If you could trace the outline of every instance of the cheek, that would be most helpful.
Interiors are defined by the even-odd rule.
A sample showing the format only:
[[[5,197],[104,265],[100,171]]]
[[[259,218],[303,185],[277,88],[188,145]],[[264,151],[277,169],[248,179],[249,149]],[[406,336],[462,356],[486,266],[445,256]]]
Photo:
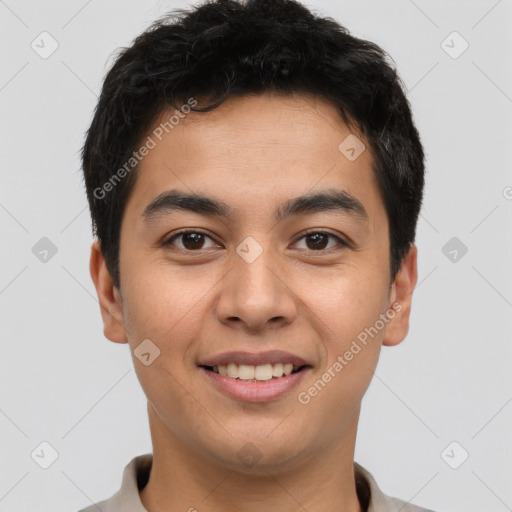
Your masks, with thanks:
[[[168,345],[170,339],[178,343],[180,338],[177,334],[184,331],[189,331],[192,325],[200,326],[197,318],[202,300],[207,292],[214,286],[215,282],[212,276],[204,276],[181,269],[173,269],[161,262],[146,263],[138,266],[135,261],[131,263],[130,272],[123,281],[123,288],[126,299],[123,305],[124,316],[129,336],[134,342],[138,339],[152,338]]]
[[[389,293],[387,286],[387,275],[382,269],[366,266],[347,266],[337,268],[328,274],[308,275],[309,286],[301,286],[301,298],[304,303],[314,314],[317,319],[330,353],[342,354],[350,345],[352,340],[367,328],[375,324],[380,314],[385,312],[388,305]]]
[[[320,313],[329,330],[325,332],[324,345],[326,353],[326,358],[313,383],[313,387],[306,391],[311,398],[312,412],[315,408],[319,415],[323,411],[330,411],[328,421],[334,429],[338,428],[348,411],[357,410],[361,399],[370,383],[379,358],[382,338],[388,324],[382,321],[381,315],[386,314],[389,297],[386,276],[382,271],[363,273],[359,267],[359,273],[342,277],[325,287],[326,293],[323,297]]]
[[[321,418],[322,428],[332,433],[337,432],[352,418],[352,413],[357,414],[362,399],[372,379],[380,354],[382,337],[386,328],[376,329],[375,325],[383,311],[381,302],[367,294],[366,301],[357,302],[348,297],[346,301],[340,301],[337,308],[331,304],[331,309],[324,313],[330,317],[330,330],[326,332],[323,342],[326,357],[308,384],[309,388],[302,388],[298,397],[299,403],[307,409],[309,416]]]

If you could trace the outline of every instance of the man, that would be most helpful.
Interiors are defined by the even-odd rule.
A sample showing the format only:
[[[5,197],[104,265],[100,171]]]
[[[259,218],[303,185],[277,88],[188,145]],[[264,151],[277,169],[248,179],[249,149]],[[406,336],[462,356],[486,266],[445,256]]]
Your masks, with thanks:
[[[394,346],[405,339],[417,275],[416,224],[422,201],[424,181],[424,153],[400,82],[384,51],[373,43],[355,38],[333,20],[319,18],[294,0],[252,1],[217,0],[159,20],[120,54],[108,75],[83,149],[83,169],[95,235],[89,268],[99,297],[105,337],[116,343],[129,343],[137,376],[146,395],[153,453],[134,457],[125,470],[121,489],[111,498],[85,509],[111,511],[319,511],[370,512],[426,510],[384,495],[369,472],[353,461],[360,404],[377,364],[382,345]]]

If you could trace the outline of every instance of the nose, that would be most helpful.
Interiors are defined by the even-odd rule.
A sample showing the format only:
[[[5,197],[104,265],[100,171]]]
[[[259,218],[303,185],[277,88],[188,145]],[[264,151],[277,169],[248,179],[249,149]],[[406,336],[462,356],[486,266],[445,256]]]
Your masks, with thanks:
[[[265,250],[258,258],[250,263],[237,255],[234,258],[234,268],[225,276],[216,309],[217,316],[220,322],[243,330],[259,332],[266,329],[272,329],[292,323],[297,315],[297,301],[293,291],[286,282],[286,278],[280,268],[270,251]]]

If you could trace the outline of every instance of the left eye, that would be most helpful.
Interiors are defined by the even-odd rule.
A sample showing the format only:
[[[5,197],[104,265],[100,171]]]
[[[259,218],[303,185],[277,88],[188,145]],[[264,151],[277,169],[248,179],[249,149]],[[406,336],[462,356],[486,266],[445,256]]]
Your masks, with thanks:
[[[299,241],[304,239],[306,242],[306,249],[308,250],[317,251],[331,248],[333,247],[327,247],[329,238],[335,240],[339,246],[346,246],[347,244],[339,237],[333,234],[326,232],[310,232],[302,236]]]
[[[217,246],[211,237],[200,231],[183,231],[172,236],[164,245],[176,245],[173,241],[181,239],[181,246],[177,245],[181,249],[192,251],[211,248]],[[297,244],[304,239],[306,247],[302,247],[307,250],[318,251],[331,248],[334,246],[328,247],[329,239],[334,240],[338,246],[346,246],[347,244],[339,237],[331,233],[319,231],[306,233],[295,243]],[[204,246],[206,239],[208,239],[213,243],[208,247]]]

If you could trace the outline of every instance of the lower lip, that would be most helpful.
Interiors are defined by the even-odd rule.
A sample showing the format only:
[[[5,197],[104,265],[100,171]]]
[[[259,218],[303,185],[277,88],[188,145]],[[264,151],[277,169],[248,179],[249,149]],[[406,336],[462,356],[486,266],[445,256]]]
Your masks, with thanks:
[[[299,384],[307,372],[311,368],[305,368],[299,372],[266,381],[256,382],[245,381],[224,376],[199,366],[200,371],[210,379],[218,390],[229,396],[238,400],[253,402],[264,402],[279,399]]]

